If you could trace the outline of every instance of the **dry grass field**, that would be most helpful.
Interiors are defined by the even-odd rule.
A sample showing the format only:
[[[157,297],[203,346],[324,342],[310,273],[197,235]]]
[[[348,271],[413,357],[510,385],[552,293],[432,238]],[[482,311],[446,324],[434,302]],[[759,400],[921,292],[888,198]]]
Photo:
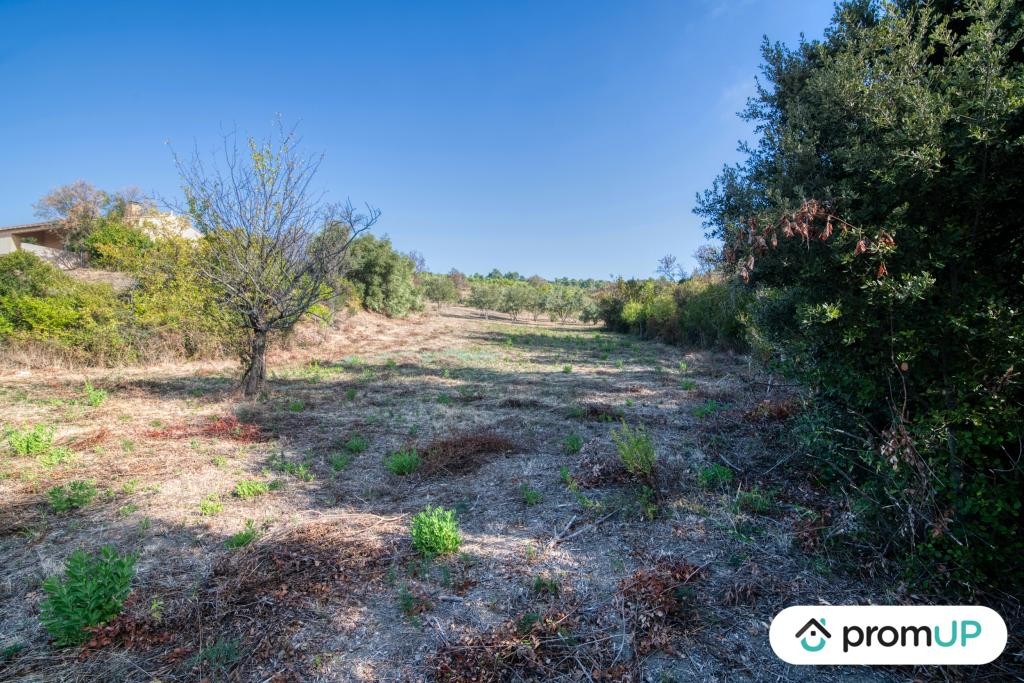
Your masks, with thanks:
[[[1,420],[6,428],[54,427],[54,446],[40,455],[0,454],[0,626],[0,679],[49,681],[750,680],[890,680],[893,672],[798,669],[782,663],[768,649],[767,626],[776,611],[791,604],[899,601],[899,587],[873,584],[869,568],[837,570],[824,551],[824,530],[841,526],[823,489],[789,472],[782,428],[802,404],[740,356],[692,352],[582,326],[489,319],[471,309],[453,308],[400,322],[362,313],[271,354],[270,397],[256,404],[241,403],[234,393],[237,368],[233,362],[67,371],[5,370],[0,379]],[[42,579],[59,572],[72,549],[106,546],[138,554],[136,578],[125,612],[80,648],[54,648],[39,623]],[[411,547],[409,518],[429,504],[455,509],[463,537],[460,552],[427,561]],[[624,423],[649,433],[658,459],[651,477],[633,476],[622,466],[611,433]],[[83,506],[58,512],[52,489],[75,482],[94,494]],[[412,449],[421,457],[417,471],[396,475],[384,464],[390,453]]]

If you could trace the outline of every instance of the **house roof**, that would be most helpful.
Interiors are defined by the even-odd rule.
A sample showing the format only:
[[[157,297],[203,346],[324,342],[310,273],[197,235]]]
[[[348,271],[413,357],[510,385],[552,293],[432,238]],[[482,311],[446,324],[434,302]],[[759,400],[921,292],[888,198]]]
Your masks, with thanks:
[[[0,227],[0,235],[5,235],[16,234],[26,232],[35,232],[40,230],[55,229],[59,227],[60,221],[51,220],[33,223],[24,224]]]

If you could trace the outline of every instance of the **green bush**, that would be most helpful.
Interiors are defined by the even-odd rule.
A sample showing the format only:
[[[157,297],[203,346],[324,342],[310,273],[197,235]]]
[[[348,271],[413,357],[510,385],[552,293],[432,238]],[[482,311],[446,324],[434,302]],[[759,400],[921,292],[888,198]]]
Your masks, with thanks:
[[[623,422],[620,428],[611,430],[611,437],[617,449],[620,460],[628,472],[638,478],[651,478],[657,459],[656,452],[651,438],[643,426],[633,428]]]
[[[563,439],[563,448],[567,454],[573,454],[577,453],[582,449],[583,443],[582,437],[577,434],[570,434]]]
[[[817,394],[799,435],[810,462],[853,496],[881,502],[856,508],[861,530],[855,548],[871,543],[920,585],[971,593],[983,587],[1018,595],[1024,578],[1015,559],[1024,554],[1023,471],[1018,458],[1024,435],[1024,384],[1019,379],[1024,330],[1020,291],[1024,282],[1024,249],[1019,218],[1024,208],[1021,119],[1020,11],[1014,3],[888,4],[840,3],[822,41],[802,42],[793,49],[764,42],[764,83],[744,115],[763,134],[738,165],[727,167],[697,204],[710,236],[723,241],[729,269],[748,282],[755,298],[749,312],[754,348],[769,364],[800,379]]]
[[[270,492],[270,485],[265,482],[257,480],[242,480],[237,483],[234,490],[235,496],[244,500],[250,500]]]
[[[413,516],[411,524],[411,535],[414,548],[424,556],[429,557],[457,552],[461,544],[461,538],[459,528],[454,511],[436,507],[429,506],[422,511]]]
[[[91,503],[96,496],[98,492],[94,483],[90,481],[77,480],[64,485],[58,485],[48,490],[47,494],[51,508],[59,514],[83,507]]]
[[[389,239],[382,239],[366,234],[355,239],[349,248],[347,255],[348,266],[344,275],[352,285],[363,307],[368,310],[396,317],[400,317],[424,308],[414,280],[414,264],[410,258],[394,250]]]
[[[349,438],[344,445],[344,449],[349,453],[355,455],[366,451],[369,447],[369,442],[366,437],[356,434]]]
[[[253,520],[247,520],[242,531],[236,533],[228,537],[225,542],[226,547],[233,549],[243,548],[253,542],[258,537],[259,532]]]
[[[116,218],[101,219],[84,239],[85,252],[89,255],[91,264],[101,267],[118,267],[126,261],[137,258],[145,251],[153,246],[153,240],[139,229],[128,225]]]
[[[104,390],[93,386],[90,381],[86,381],[83,390],[84,397],[87,404],[92,407],[98,407],[106,400],[108,393]]]
[[[698,473],[698,483],[701,488],[721,490],[728,486],[733,480],[734,476],[732,470],[725,466],[717,463],[715,463],[701,468]]]
[[[53,427],[45,424],[37,424],[30,428],[20,429],[15,428],[8,431],[7,436],[8,446],[15,455],[22,456],[27,456],[43,454],[49,452],[53,445],[54,433]]]
[[[58,646],[71,646],[83,643],[88,637],[87,627],[100,626],[119,614],[130,591],[135,569],[136,555],[120,555],[113,547],[103,547],[96,556],[79,549],[72,553],[67,560],[63,577],[49,577],[41,585],[46,596],[41,605],[41,622]]]
[[[418,453],[415,449],[394,451],[386,457],[384,463],[386,468],[393,474],[401,476],[410,474],[418,469],[421,464],[421,459]]]

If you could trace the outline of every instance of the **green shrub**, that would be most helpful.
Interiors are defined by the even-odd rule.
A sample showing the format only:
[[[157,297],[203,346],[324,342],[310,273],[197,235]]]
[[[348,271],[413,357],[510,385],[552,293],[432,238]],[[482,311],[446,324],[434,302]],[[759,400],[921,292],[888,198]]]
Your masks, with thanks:
[[[716,463],[701,468],[698,472],[698,483],[702,489],[715,489],[720,490],[728,486],[733,480],[733,472],[727,466]]]
[[[738,491],[735,501],[735,505],[738,510],[754,514],[765,514],[771,511],[773,507],[772,497],[767,493],[762,491],[757,487],[747,491]]]
[[[83,393],[87,404],[92,407],[99,407],[106,399],[108,394],[105,390],[95,387],[88,381],[86,381],[83,388]]]
[[[58,646],[71,646],[83,643],[88,637],[87,627],[100,626],[119,614],[131,589],[131,582],[134,575],[136,557],[132,555],[120,555],[113,547],[103,547],[96,556],[79,549],[72,553],[66,561],[64,575],[60,577],[49,577],[43,582],[42,587],[46,597],[41,604],[40,620]]]
[[[334,453],[328,456],[328,461],[334,472],[341,472],[351,464],[353,457],[350,453],[346,452],[344,453]]]
[[[424,308],[414,281],[414,264],[410,258],[395,251],[387,238],[379,239],[366,233],[353,241],[347,253],[348,265],[345,278],[351,283],[363,306],[368,310],[396,317],[400,317]]]
[[[288,474],[303,481],[311,481],[316,477],[308,464],[304,462],[297,462],[289,460],[282,454],[278,454],[271,457],[269,461],[270,467],[274,470],[281,473]]]
[[[65,463],[73,458],[72,452],[66,447],[59,447],[53,446],[39,456],[38,459],[39,463],[45,467],[53,467],[57,465]]]
[[[530,487],[529,484],[524,482],[521,487],[520,491],[524,502],[527,506],[533,506],[541,502],[542,496],[539,491]]]
[[[8,446],[15,455],[26,456],[44,454],[50,451],[53,445],[54,433],[53,427],[45,424],[37,424],[30,428],[9,430],[7,434]]]
[[[393,474],[400,476],[410,474],[418,469],[421,464],[421,459],[418,452],[414,449],[396,451],[388,455],[385,459],[384,463],[386,468]]]
[[[236,484],[234,491],[234,495],[244,500],[250,500],[267,493],[271,490],[270,484],[257,480],[242,480]]]
[[[617,449],[620,460],[628,472],[637,478],[649,478],[652,474],[657,458],[652,439],[643,426],[633,428],[623,422],[620,428],[611,430],[611,437]]]
[[[148,249],[154,245],[153,240],[140,230],[114,218],[100,220],[85,238],[84,245],[92,266],[120,268],[127,262],[136,260]]]
[[[58,485],[48,490],[47,494],[51,508],[58,513],[62,513],[85,506],[91,503],[98,493],[95,484],[90,481],[75,480],[65,485]]]
[[[228,671],[242,656],[239,640],[219,637],[212,644],[203,646],[200,650],[188,660],[189,665],[201,669],[206,669],[210,672],[217,675],[217,680],[226,680]]]
[[[436,507],[429,506],[422,511],[413,516],[411,524],[411,535],[414,548],[424,556],[429,557],[457,552],[461,544],[461,538],[458,525],[454,511]]]
[[[247,520],[243,530],[227,538],[225,542],[226,547],[233,549],[237,549],[248,545],[254,541],[258,536],[259,532],[253,520]]]
[[[567,454],[576,454],[582,449],[583,443],[582,437],[577,434],[570,434],[563,439],[563,448]]]
[[[697,406],[692,410],[692,414],[696,417],[701,418],[707,417],[723,409],[725,405],[713,399],[707,399],[702,404]]]
[[[223,503],[217,494],[211,494],[201,499],[199,506],[200,513],[205,516],[213,516],[219,514],[223,509]]]

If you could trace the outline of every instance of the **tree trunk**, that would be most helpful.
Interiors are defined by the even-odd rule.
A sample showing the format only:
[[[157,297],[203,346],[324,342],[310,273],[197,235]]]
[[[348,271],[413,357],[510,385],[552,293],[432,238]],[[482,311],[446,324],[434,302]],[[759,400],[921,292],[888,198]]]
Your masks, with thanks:
[[[267,340],[267,332],[262,330],[254,330],[250,343],[250,347],[246,357],[248,365],[244,373],[241,386],[243,396],[247,398],[256,397],[262,390],[265,382],[266,372],[266,363],[265,359]]]

